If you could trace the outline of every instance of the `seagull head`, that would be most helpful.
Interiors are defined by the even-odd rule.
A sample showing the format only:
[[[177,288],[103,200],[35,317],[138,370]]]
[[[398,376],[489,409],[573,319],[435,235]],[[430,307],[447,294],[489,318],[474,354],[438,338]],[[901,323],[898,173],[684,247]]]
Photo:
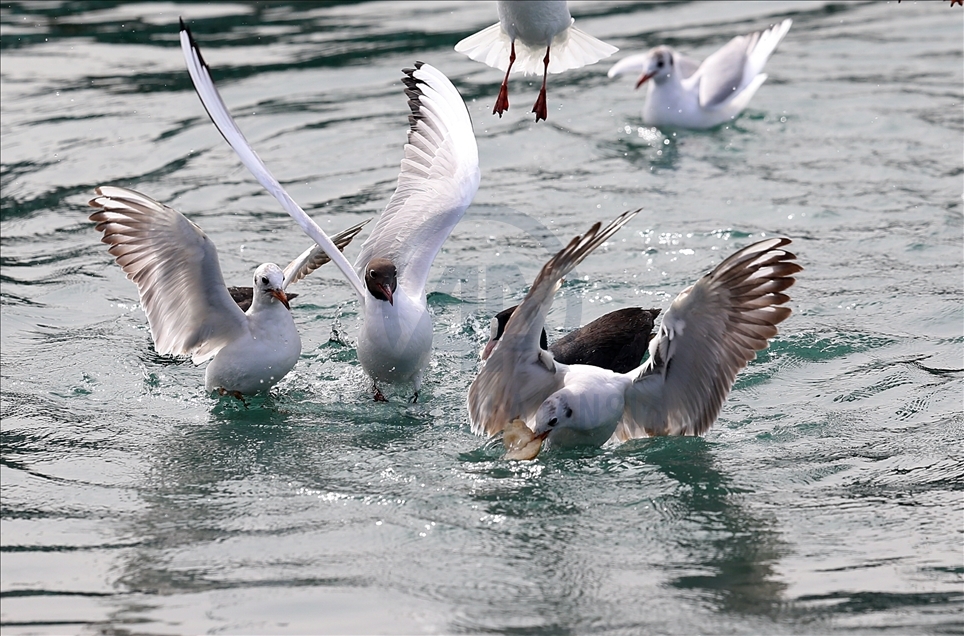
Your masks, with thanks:
[[[532,428],[534,436],[545,436],[550,442],[564,446],[591,445],[600,446],[611,437],[623,414],[625,405],[624,388],[619,381],[613,381],[619,375],[596,367],[574,365],[569,368],[566,380],[570,384],[550,395],[537,409]],[[574,375],[580,376],[575,382],[570,381]]]
[[[571,396],[566,389],[561,389],[551,395],[541,404],[536,413],[535,423],[532,429],[535,435],[544,437],[561,428],[571,428],[576,424],[574,417],[575,413],[571,405]]]
[[[365,272],[365,282],[368,290],[376,299],[388,302],[393,305],[393,295],[397,287],[397,268],[390,260],[383,258],[373,258],[368,262]]]
[[[253,287],[255,291],[252,302],[252,306],[266,302],[270,302],[272,297],[281,302],[284,306],[290,310],[288,298],[283,289],[284,274],[280,267],[272,263],[266,263],[261,265],[256,269],[253,280]]]
[[[626,57],[611,68],[607,74],[611,78],[624,73],[640,73],[639,79],[636,84],[637,89],[651,79],[657,84],[661,84],[670,78],[675,72],[675,63],[673,50],[666,46],[659,46],[647,52]]]
[[[503,334],[510,319],[518,305],[503,310],[494,316],[490,323],[490,338],[480,354],[481,360],[486,360],[494,350]],[[540,339],[540,347],[544,350],[548,350],[547,337],[545,330],[543,328]]]

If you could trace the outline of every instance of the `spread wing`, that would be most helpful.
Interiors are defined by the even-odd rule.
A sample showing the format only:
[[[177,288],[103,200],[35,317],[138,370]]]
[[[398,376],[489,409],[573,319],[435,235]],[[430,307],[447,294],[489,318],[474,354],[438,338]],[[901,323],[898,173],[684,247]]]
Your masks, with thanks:
[[[700,105],[705,108],[710,108],[721,104],[750,84],[763,69],[768,59],[790,28],[792,21],[788,19],[765,30],[734,38],[722,48],[712,54],[705,60],[697,71],[700,83],[699,90]]]
[[[331,260],[325,250],[316,244],[306,250],[284,268],[284,277],[283,288],[287,288],[291,284],[299,281]],[[342,251],[371,219],[367,219],[335,235],[331,239],[335,246]]]
[[[89,204],[99,209],[88,217],[103,234],[102,241],[110,246],[109,251],[138,288],[141,303],[146,313],[157,352],[166,355],[192,355],[196,364],[213,357],[221,348],[247,331],[247,319],[226,289],[215,246],[201,229],[175,210],[135,191],[103,185],[95,190],[97,196]]]
[[[197,93],[208,114],[223,137],[237,154],[242,163],[281,205],[306,233],[329,257],[349,280],[363,304],[366,297],[365,288],[347,260],[327,235],[288,194],[251,147],[225,105],[210,75],[210,71],[190,31],[182,20],[180,24],[180,43],[189,73]]]
[[[390,259],[397,268],[399,285],[417,297],[423,294],[431,265],[441,247],[470,204],[478,188],[480,175],[476,142],[470,117],[460,94],[442,73],[430,65],[417,62],[414,69],[406,69],[404,80],[411,110],[409,131],[396,190],[363,246],[355,264],[357,270],[361,272],[372,258],[378,257]]]
[[[700,63],[697,61],[677,53],[675,53],[675,64],[683,79],[689,78],[699,69]]]
[[[547,314],[563,277],[637,214],[641,210],[631,210],[623,213],[602,230],[597,222],[584,235],[573,238],[568,245],[549,260],[540,271],[523,301],[513,313],[498,344],[484,364],[469,390],[468,407],[473,433],[490,436],[500,432],[513,418],[530,419],[543,401],[553,392],[563,386],[564,367],[557,366],[549,353],[541,349],[540,342]]]
[[[790,300],[783,292],[795,282],[793,275],[802,270],[793,254],[782,249],[791,240],[778,238],[758,242],[735,253],[678,296],[663,319],[657,338],[650,344],[650,359],[635,372],[634,384],[627,392],[626,409],[615,434],[621,440],[650,435],[700,435],[713,424],[738,372],[777,334],[777,325],[790,315],[791,310],[783,305]]]
[[[289,285],[299,281],[326,263],[331,261],[326,252],[317,244],[305,250],[305,251],[285,267],[282,288],[286,290]],[[253,302],[253,288],[244,286],[232,286],[227,288],[232,297],[242,310],[246,312]],[[339,250],[343,250],[370,220],[366,220],[332,237],[333,242]],[[292,300],[299,296],[295,293],[287,293],[287,299]]]

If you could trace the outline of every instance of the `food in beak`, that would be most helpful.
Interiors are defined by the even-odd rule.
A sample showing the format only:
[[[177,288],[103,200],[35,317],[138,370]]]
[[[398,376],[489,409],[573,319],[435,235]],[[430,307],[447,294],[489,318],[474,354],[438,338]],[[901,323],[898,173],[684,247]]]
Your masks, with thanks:
[[[503,430],[503,443],[506,449],[504,459],[513,460],[530,460],[535,458],[541,450],[545,435],[535,435],[522,419],[513,419]]]

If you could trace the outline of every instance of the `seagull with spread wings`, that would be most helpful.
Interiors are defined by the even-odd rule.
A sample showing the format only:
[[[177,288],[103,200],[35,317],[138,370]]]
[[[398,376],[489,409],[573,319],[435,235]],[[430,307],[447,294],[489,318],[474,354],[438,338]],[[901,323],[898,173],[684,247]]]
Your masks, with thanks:
[[[255,270],[248,309],[243,311],[225,285],[215,245],[200,228],[177,211],[138,192],[114,186],[100,186],[89,205],[98,209],[89,216],[103,236],[101,241],[111,246],[108,250],[138,288],[141,304],[147,316],[156,351],[163,355],[191,355],[196,365],[212,359],[205,372],[205,389],[239,396],[265,391],[282,379],[294,366],[301,353],[301,340],[290,312],[286,288],[330,260],[317,245],[310,247],[283,270],[273,263],[264,263]],[[334,244],[342,250],[361,229],[364,222],[334,236]]]
[[[594,366],[561,364],[539,345],[545,320],[562,278],[638,212],[625,212],[602,230],[597,222],[585,235],[576,237],[544,266],[521,304],[512,315],[498,344],[469,388],[468,407],[472,429],[476,434],[492,436],[518,422],[526,427],[536,441],[547,440],[554,446],[599,445],[614,437],[620,441],[650,435],[701,435],[713,424],[737,374],[777,333],[776,326],[790,315],[785,292],[794,282],[793,275],[803,269],[784,247],[791,242],[785,238],[766,239],[739,250],[690,287],[681,292],[663,318],[658,334],[651,342],[647,362],[625,374]],[[528,460],[539,452],[537,443],[531,456],[514,456]]]
[[[513,71],[527,75],[541,72],[543,76],[541,89],[531,112],[536,115],[536,121],[547,119],[546,83],[549,72],[553,74],[595,63],[619,50],[576,28],[565,0],[501,0],[497,3],[499,22],[458,42],[454,48],[472,59],[506,72],[493,111],[500,116],[509,108],[508,91],[508,78]]]
[[[247,142],[220,96],[193,36],[181,21],[181,46],[194,86],[212,121],[251,173],[275,197],[302,228],[328,255],[354,288],[363,310],[364,320],[357,346],[359,361],[371,377],[376,400],[385,400],[377,383],[412,383],[416,401],[431,354],[433,326],[427,307],[425,288],[431,266],[441,247],[470,204],[478,188],[480,177],[477,148],[472,123],[461,95],[444,74],[430,65],[416,61],[415,68],[404,70],[403,81],[410,108],[408,138],[395,191],[352,267],[321,229],[287,193]]]

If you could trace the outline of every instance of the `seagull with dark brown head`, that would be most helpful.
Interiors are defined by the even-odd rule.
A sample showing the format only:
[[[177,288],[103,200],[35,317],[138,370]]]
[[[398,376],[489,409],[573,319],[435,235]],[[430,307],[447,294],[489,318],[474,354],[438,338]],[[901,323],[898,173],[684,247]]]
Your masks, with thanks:
[[[384,400],[378,382],[412,384],[417,398],[431,354],[433,327],[426,300],[425,286],[435,256],[472,201],[479,184],[478,150],[470,117],[460,94],[445,75],[430,65],[417,62],[414,68],[404,70],[403,81],[410,109],[408,138],[396,189],[364,245],[353,268],[320,227],[302,209],[282,187],[248,143],[221,98],[193,37],[181,22],[181,46],[194,86],[211,119],[246,167],[324,251],[352,285],[363,309],[364,323],[358,338],[358,357],[365,371],[371,376],[376,400]]]

